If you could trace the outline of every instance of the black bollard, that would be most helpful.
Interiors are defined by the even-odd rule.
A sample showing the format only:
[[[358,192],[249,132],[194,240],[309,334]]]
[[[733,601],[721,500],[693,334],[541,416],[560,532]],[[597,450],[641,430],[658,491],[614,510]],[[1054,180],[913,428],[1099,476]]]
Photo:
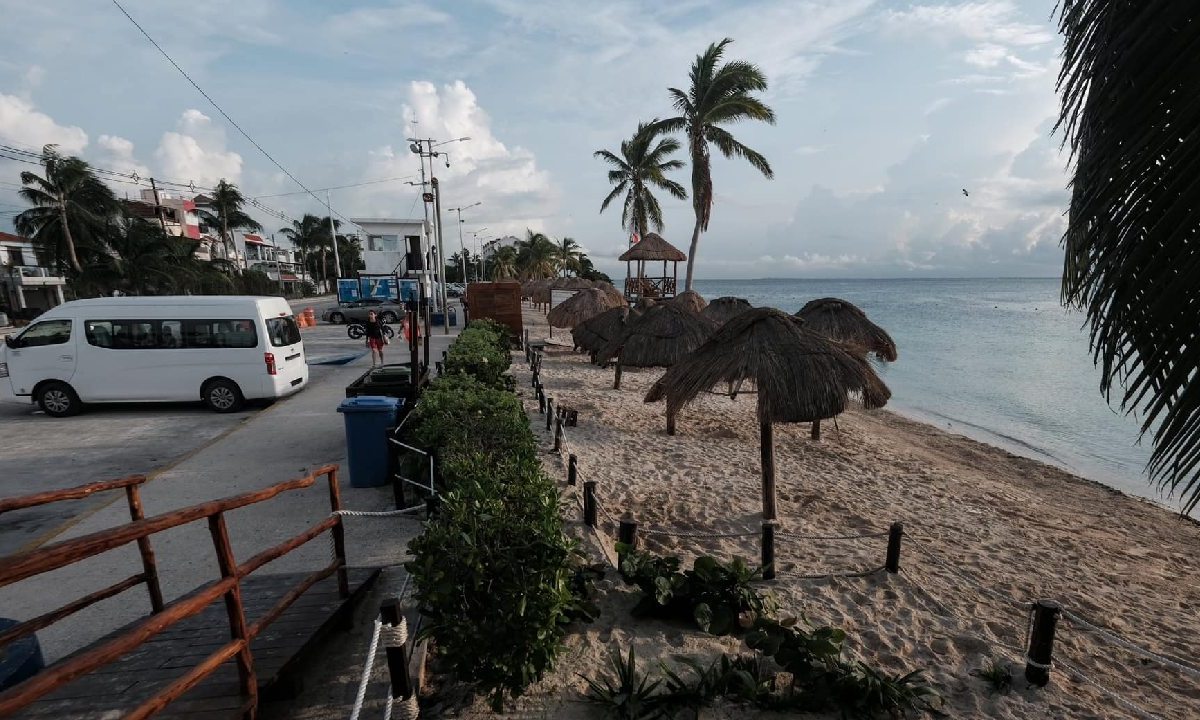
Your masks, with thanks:
[[[597,523],[597,512],[595,492],[596,481],[584,481],[584,521],[590,527],[596,527]]]
[[[637,534],[638,522],[632,518],[628,516],[620,520],[618,531],[618,542],[622,543],[630,547],[630,549],[636,549],[637,543]]]
[[[552,419],[554,416],[554,405],[552,397],[548,397],[546,403],[547,410],[546,415],[546,431],[550,431],[552,427]]]
[[[568,460],[568,474],[567,481],[568,485],[576,485],[577,481],[577,458],[575,454],[570,454]]]
[[[899,566],[903,528],[902,523],[898,522],[894,522],[889,528],[888,542],[886,554],[885,567],[888,572],[893,574],[898,572]]]
[[[1038,600],[1033,607],[1033,622],[1027,652],[1027,664],[1025,670],[1025,677],[1030,683],[1039,687],[1045,687],[1049,682],[1054,640],[1058,618],[1061,612],[1059,604],[1050,600]]]

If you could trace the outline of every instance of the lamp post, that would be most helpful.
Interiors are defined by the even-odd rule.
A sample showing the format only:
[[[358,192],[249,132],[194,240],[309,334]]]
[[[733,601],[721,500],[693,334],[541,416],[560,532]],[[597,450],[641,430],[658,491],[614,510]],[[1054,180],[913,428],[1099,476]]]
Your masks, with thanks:
[[[449,333],[449,319],[447,309],[446,282],[446,267],[440,213],[440,206],[441,190],[436,177],[433,173],[433,158],[445,156],[445,164],[449,168],[449,157],[445,151],[435,151],[434,148],[450,143],[470,140],[470,137],[465,136],[460,138],[439,142],[429,138],[407,138],[410,142],[410,150],[422,158],[422,173],[424,169],[424,159],[428,158],[430,162],[430,180],[435,196],[435,212],[437,227],[437,241],[440,290],[439,294],[443,318],[444,335]]]
[[[467,206],[453,208],[449,209],[457,213],[459,222],[458,225],[460,244],[460,257],[462,258],[463,270],[463,279],[465,285],[469,280],[469,276],[468,259],[466,254],[463,240],[462,227],[464,221],[462,218],[462,211],[483,204],[479,201]]]
[[[476,257],[478,265],[478,278],[481,282],[484,280],[483,263],[483,258],[479,241],[478,234],[488,229],[485,226],[484,228],[480,228],[472,232],[476,249]]]

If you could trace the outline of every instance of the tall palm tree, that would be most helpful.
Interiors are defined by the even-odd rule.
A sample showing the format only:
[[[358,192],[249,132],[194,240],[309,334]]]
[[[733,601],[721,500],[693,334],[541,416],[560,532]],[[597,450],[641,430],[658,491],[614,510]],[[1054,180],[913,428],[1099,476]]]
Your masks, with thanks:
[[[580,258],[585,256],[580,245],[572,238],[564,237],[557,245],[555,251],[555,259],[559,270],[565,277],[570,270],[578,273],[580,266]]]
[[[1144,433],[1151,433],[1155,443],[1148,470],[1160,488],[1180,493],[1185,513],[1200,507],[1200,343],[1196,340],[1197,310],[1200,306],[1200,261],[1196,231],[1200,224],[1200,186],[1195,182],[1200,153],[1200,61],[1194,50],[1196,15],[1193,3],[1131,3],[1114,0],[1061,0],[1059,26],[1065,38],[1064,61],[1057,83],[1063,100],[1058,127],[1065,130],[1075,162],[1068,226],[1064,237],[1063,302],[1086,310],[1095,359],[1104,371],[1100,389],[1110,400],[1115,386],[1124,412],[1141,411]]]
[[[112,225],[110,221],[119,210],[119,204],[114,194],[96,175],[88,164],[78,157],[60,155],[56,145],[44,145],[42,156],[43,176],[27,170],[19,176],[23,186],[18,193],[33,206],[14,217],[14,225],[18,232],[30,238],[41,259],[54,267],[68,266],[75,276],[84,273],[84,265],[80,258],[81,250],[88,250],[102,255],[107,253],[105,235]]]
[[[236,185],[221,178],[210,195],[212,199],[212,210],[202,209],[196,212],[202,222],[218,230],[228,258],[234,258],[236,254],[236,246],[233,240],[232,231],[239,229],[262,232],[262,226],[242,210],[247,201]],[[235,262],[234,266],[240,274],[240,268]]]
[[[494,280],[516,277],[517,273],[518,259],[518,252],[516,248],[512,246],[501,246],[496,250],[491,259],[489,268],[491,272],[490,277]]]
[[[327,224],[323,226],[324,220],[317,216],[307,213],[299,220],[293,220],[291,227],[281,228],[278,232],[288,238],[300,254],[300,264],[302,268],[308,269],[308,255],[319,243],[320,236],[328,234]]]
[[[525,239],[518,241],[517,248],[518,257],[517,266],[519,273],[526,277],[548,278],[555,274],[555,258],[557,246],[545,234],[527,229]]]
[[[608,173],[609,181],[614,187],[601,203],[601,213],[624,192],[622,227],[643,237],[651,228],[660,233],[663,228],[661,205],[652,193],[653,187],[664,190],[677,199],[687,199],[687,193],[682,185],[666,177],[664,173],[684,167],[680,160],[668,158],[680,148],[679,142],[672,138],[658,138],[662,130],[660,122],[656,119],[648,123],[639,123],[634,135],[621,143],[619,156],[607,150],[598,150],[593,155],[604,160],[612,167]]]
[[[692,290],[695,261],[700,234],[708,228],[713,200],[713,191],[709,145],[710,141],[726,158],[741,157],[768,178],[773,178],[773,171],[764,156],[736,140],[730,132],[720,126],[748,120],[756,120],[774,124],[775,112],[752,93],[767,90],[767,80],[761,69],[752,63],[737,60],[721,63],[726,46],[733,41],[726,37],[722,42],[711,44],[705,52],[697,56],[690,70],[690,86],[687,92],[673,87],[668,90],[679,116],[661,121],[658,126],[664,131],[684,133],[691,158],[692,201],[696,219],[687,261],[686,290]]]

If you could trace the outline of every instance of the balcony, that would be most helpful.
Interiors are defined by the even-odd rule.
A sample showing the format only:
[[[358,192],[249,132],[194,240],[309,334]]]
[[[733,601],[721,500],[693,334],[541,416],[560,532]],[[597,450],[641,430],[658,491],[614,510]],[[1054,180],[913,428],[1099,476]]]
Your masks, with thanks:
[[[628,277],[625,282],[625,297],[634,300],[641,298],[653,298],[658,299],[675,297],[677,281],[675,277]]]
[[[6,275],[23,286],[31,287],[65,285],[65,278],[44,267],[36,266],[19,265],[8,267]]]

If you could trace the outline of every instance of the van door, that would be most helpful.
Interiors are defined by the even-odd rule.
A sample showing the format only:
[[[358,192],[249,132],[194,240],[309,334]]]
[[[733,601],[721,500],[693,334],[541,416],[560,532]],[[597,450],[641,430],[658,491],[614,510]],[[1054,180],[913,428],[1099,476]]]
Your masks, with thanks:
[[[69,383],[74,375],[76,364],[75,340],[72,331],[73,320],[67,319],[51,319],[33,323],[9,342],[7,354],[10,379],[14,394],[26,396],[31,394],[35,386],[43,380],[53,379]]]
[[[302,388],[308,380],[308,370],[300,328],[291,314],[265,318],[266,334],[268,341],[267,351],[273,358],[275,366],[275,375],[270,376],[270,384],[267,388],[268,397],[277,397],[288,394]]]

